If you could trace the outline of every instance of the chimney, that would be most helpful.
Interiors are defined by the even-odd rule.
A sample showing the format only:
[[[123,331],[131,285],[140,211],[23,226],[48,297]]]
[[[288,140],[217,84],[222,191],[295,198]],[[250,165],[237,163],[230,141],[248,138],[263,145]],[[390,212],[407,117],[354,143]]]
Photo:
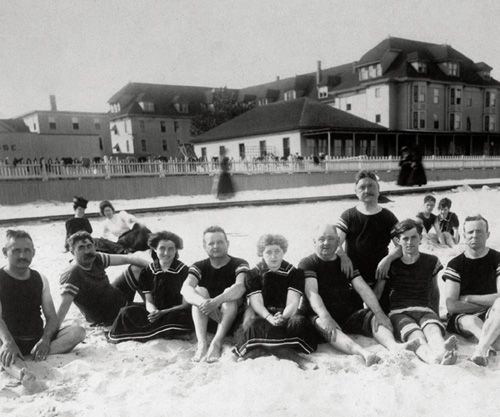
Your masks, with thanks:
[[[57,111],[56,95],[50,95],[50,103],[51,111]]]
[[[322,60],[318,60],[317,63],[316,79],[316,83],[319,84],[321,83],[322,78],[321,61]]]

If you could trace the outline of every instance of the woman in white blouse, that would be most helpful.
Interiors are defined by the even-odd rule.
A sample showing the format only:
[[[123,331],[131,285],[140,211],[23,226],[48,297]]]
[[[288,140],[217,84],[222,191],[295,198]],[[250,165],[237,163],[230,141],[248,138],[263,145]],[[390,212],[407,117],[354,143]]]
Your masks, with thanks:
[[[132,229],[135,223],[140,223],[137,218],[125,211],[123,211],[116,213],[114,207],[110,201],[105,200],[101,202],[99,206],[101,214],[106,218],[103,224],[103,231],[102,236],[111,241],[116,242],[120,236]]]

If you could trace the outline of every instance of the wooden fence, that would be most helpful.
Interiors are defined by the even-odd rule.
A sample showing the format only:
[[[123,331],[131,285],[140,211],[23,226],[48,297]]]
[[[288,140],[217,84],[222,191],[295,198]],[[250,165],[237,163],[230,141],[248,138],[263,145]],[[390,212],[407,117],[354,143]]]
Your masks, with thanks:
[[[141,162],[119,161],[108,161],[85,164],[58,164],[38,163],[10,165],[0,163],[0,180],[20,180],[31,179],[38,180],[94,178],[153,177],[162,177],[174,175],[204,175],[217,173],[220,167],[218,162],[192,162],[180,160],[174,160],[166,162],[162,161]],[[232,172],[245,174],[278,173],[337,172],[356,172],[363,169],[377,171],[393,171],[399,169],[399,157],[366,157],[343,157],[326,159],[318,162],[310,159],[287,161],[278,160],[232,161]],[[500,156],[440,156],[438,157],[425,157],[423,161],[426,170],[459,169],[493,169],[500,168]]]

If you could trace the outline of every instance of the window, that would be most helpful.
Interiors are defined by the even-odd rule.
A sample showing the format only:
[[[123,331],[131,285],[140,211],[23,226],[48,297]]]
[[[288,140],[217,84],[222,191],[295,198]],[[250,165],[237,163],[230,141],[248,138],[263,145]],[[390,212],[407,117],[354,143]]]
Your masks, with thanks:
[[[174,133],[178,132],[179,128],[179,123],[178,121],[174,121]]]
[[[375,88],[375,92],[374,93],[376,98],[380,98],[381,95],[380,88]]]
[[[434,129],[439,129],[439,119],[437,114],[434,114],[433,117],[433,125]]]
[[[296,99],[296,92],[295,90],[291,90],[284,93],[284,100],[286,101]]]
[[[495,131],[495,116],[491,115],[486,115],[484,119],[484,130],[488,132],[492,132]]]
[[[468,91],[469,92],[465,92],[465,102],[468,107],[471,107],[473,103],[472,96],[472,92]]]
[[[94,119],[94,128],[97,130],[101,130],[101,123],[100,119]]]
[[[203,160],[206,160],[207,158],[207,149],[206,147],[202,147],[201,150],[201,156]]]
[[[455,62],[449,62],[446,64],[448,71],[448,75],[450,76],[454,76],[458,77],[459,75],[459,63]]]
[[[450,90],[450,104],[453,105],[461,105],[462,91],[462,89],[461,88],[453,87]]]
[[[160,131],[162,132],[166,132],[166,125],[165,121],[160,121]]]
[[[72,119],[72,124],[73,130],[79,130],[79,123],[78,118],[74,117]]]
[[[145,130],[145,121],[143,120],[139,120],[139,126],[140,132],[143,132],[144,134]]]
[[[380,123],[381,121],[381,116],[382,115],[379,114],[375,115],[375,121],[376,123]]]
[[[258,100],[258,105],[260,106],[267,105],[268,103],[268,99],[266,98],[262,98]]]
[[[318,88],[318,98],[327,98],[328,96],[328,88],[327,86],[323,86]]]
[[[50,117],[48,118],[49,122],[49,129],[54,130],[58,129],[57,128],[57,126],[56,122],[55,117]]]
[[[425,111],[414,111],[413,114],[413,129],[425,129],[426,125],[425,119],[426,113]]]
[[[418,102],[422,103],[426,101],[426,96],[425,98],[426,92],[426,85],[418,84],[413,86],[413,100],[416,104]]]
[[[145,139],[142,139],[141,142],[141,150],[144,152],[148,151],[147,150],[147,143]]]
[[[162,150],[164,151],[168,151],[168,147],[167,140],[163,139],[162,142]]]
[[[380,77],[382,74],[382,69],[380,64],[376,64],[374,65],[370,65],[365,67],[361,67],[359,70],[359,79],[360,81],[370,79],[368,78],[373,78]]]
[[[366,67],[361,67],[359,71],[359,80],[367,80],[369,76],[368,72],[368,68]]]
[[[102,137],[99,137],[99,149],[102,151],[104,148],[103,144],[103,140]]]
[[[110,105],[110,109],[111,113],[119,113],[120,111],[120,104],[118,103],[111,103]]]
[[[466,120],[466,129],[467,131],[471,131],[472,130],[471,121],[470,117],[468,116]]]
[[[424,61],[416,61],[411,63],[412,67],[419,73],[426,73],[427,71],[427,63]]]
[[[240,143],[239,146],[239,153],[240,159],[245,159],[246,156],[245,145],[244,143]]]
[[[155,111],[155,106],[153,102],[139,102],[139,104],[143,111],[151,113]]]
[[[485,107],[495,107],[496,105],[496,93],[492,92],[486,91],[485,96]]]
[[[450,130],[461,130],[461,114],[457,113],[451,113],[450,116]]]
[[[289,137],[285,137],[284,139],[283,137],[283,155],[286,159],[290,154],[290,139]]]
[[[351,103],[347,103],[346,106],[346,110],[349,111],[351,110]]]
[[[126,144],[126,150],[128,154],[130,151],[129,141],[127,139]]]
[[[219,154],[220,156],[224,156],[226,152],[225,147],[226,146],[221,145],[223,146],[219,146]]]
[[[435,88],[433,90],[433,102],[434,104],[438,104],[439,102],[439,89]]]

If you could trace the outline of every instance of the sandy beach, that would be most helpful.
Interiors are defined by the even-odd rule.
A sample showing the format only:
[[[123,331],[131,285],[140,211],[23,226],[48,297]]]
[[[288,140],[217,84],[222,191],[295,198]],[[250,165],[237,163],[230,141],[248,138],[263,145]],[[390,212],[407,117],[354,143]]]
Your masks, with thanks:
[[[145,343],[129,342],[114,345],[107,343],[102,328],[90,328],[74,305],[67,317],[85,326],[88,338],[70,354],[49,356],[46,362],[29,362],[30,369],[47,384],[48,390],[31,396],[4,372],[0,372],[0,416],[40,416],[169,416],[299,416],[304,417],[325,415],[352,416],[499,416],[500,400],[496,393],[500,382],[499,357],[490,357],[489,368],[482,368],[466,360],[472,353],[474,341],[459,337],[458,363],[452,366],[426,365],[410,352],[391,354],[371,339],[356,336],[357,341],[382,357],[382,363],[366,368],[361,358],[340,354],[324,343],[309,357],[319,365],[315,371],[302,371],[294,363],[269,357],[239,362],[231,351],[233,341],[228,337],[220,362],[213,364],[190,362],[195,350],[194,336],[189,340],[156,340]],[[357,204],[352,198],[338,201],[263,207],[253,206],[187,211],[183,212],[140,214],[136,216],[153,231],[170,230],[184,238],[184,248],[179,258],[188,265],[206,256],[202,247],[202,232],[207,226],[217,224],[226,229],[230,242],[230,254],[247,259],[252,266],[257,262],[256,241],[263,233],[281,233],[289,239],[290,247],[285,259],[296,265],[301,258],[312,253],[312,230],[320,222],[335,222],[344,210]],[[49,279],[55,304],[59,305],[58,284],[59,275],[72,257],[63,251],[64,221],[27,220],[49,214],[72,214],[71,204],[63,202],[36,202],[21,206],[0,206],[0,215],[3,219],[25,217],[26,224],[0,225],[0,237],[10,227],[25,229],[32,235],[37,252],[32,267],[45,274]],[[451,210],[462,220],[468,215],[480,213],[489,220],[491,233],[489,246],[500,250],[500,220],[497,215],[500,204],[500,193],[495,185],[472,189],[473,181],[462,181],[459,187],[449,191],[433,193],[437,200],[447,196],[453,203]],[[353,184],[287,190],[241,193],[235,198],[241,200],[320,195],[348,195],[353,193]],[[173,197],[152,199],[112,201],[118,210],[215,201],[213,196]],[[390,195],[391,202],[383,205],[401,219],[414,216],[421,208],[424,194]],[[438,255],[443,265],[464,249],[460,245],[451,249],[423,243],[420,250]],[[95,236],[99,236],[102,219],[91,218]],[[111,280],[122,270],[119,266],[107,269]],[[393,184],[381,183],[382,192],[395,188]],[[88,211],[96,213],[98,202],[91,201]],[[445,314],[442,297],[440,313]]]

